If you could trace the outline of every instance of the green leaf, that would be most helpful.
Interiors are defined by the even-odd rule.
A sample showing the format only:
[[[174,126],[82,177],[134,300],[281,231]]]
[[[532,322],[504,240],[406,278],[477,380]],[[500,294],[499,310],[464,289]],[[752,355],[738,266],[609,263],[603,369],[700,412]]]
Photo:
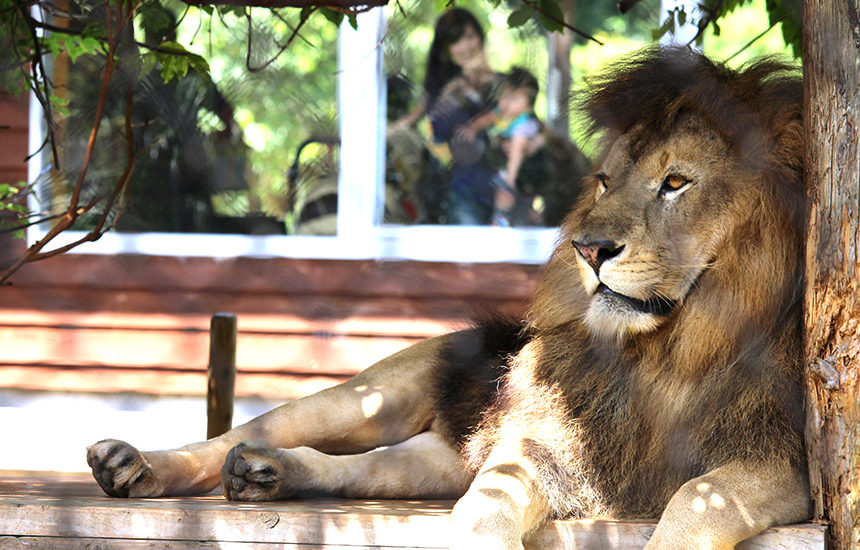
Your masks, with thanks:
[[[188,60],[183,58],[183,57],[171,55],[166,55],[164,56],[160,56],[161,66],[161,74],[162,80],[166,83],[170,82],[175,77],[184,77],[187,73],[189,66]]]
[[[166,41],[159,45],[159,50],[154,52],[157,59],[161,64],[161,77],[165,83],[169,82],[175,77],[185,77],[190,67],[202,74],[209,74],[210,68],[207,61],[199,55],[189,51],[182,45],[173,41]]]
[[[207,61],[201,56],[197,54],[190,54],[190,63],[193,68],[200,73],[206,75],[210,73],[210,67]]]
[[[680,7],[677,13],[677,17],[678,25],[681,26],[685,25],[687,17],[687,15],[683,7]]]
[[[49,100],[54,110],[61,115],[66,117],[70,115],[70,112],[67,106],[69,102],[68,98],[62,98],[52,95]]]
[[[514,28],[522,26],[532,19],[535,13],[534,7],[529,5],[525,5],[511,13],[508,18],[507,23],[509,28]]]
[[[217,5],[216,10],[222,15],[229,15],[231,14],[237,17],[242,17],[244,14],[244,7],[235,5]]]
[[[539,7],[541,21],[546,29],[551,32],[558,31],[562,31],[564,28],[564,15],[558,0],[540,0]]]
[[[91,54],[98,53],[106,54],[106,49],[102,43],[102,42],[93,37],[82,37],[80,46],[83,53]]]
[[[659,40],[674,27],[674,19],[670,16],[665,20],[659,28],[653,29],[651,33],[653,40]]]
[[[801,56],[801,26],[800,19],[801,8],[798,2],[782,0],[766,0],[766,8],[770,25],[774,25],[781,22],[782,35],[784,42],[792,48],[793,55],[798,58]]]
[[[347,16],[349,24],[355,30],[359,29],[358,28],[357,15],[352,13]]]
[[[182,45],[174,41],[164,41],[159,45],[159,49],[172,53],[179,54],[184,54],[189,53],[187,49]]]
[[[344,18],[344,14],[336,11],[329,8],[321,8],[320,12],[332,23],[336,26],[340,26]]]
[[[44,47],[50,50],[54,58],[60,55],[64,49],[64,43],[67,35],[58,33],[52,33],[44,39]]]
[[[88,23],[83,29],[81,33],[81,37],[91,37],[101,41],[102,42],[106,41],[106,29],[103,23]]]

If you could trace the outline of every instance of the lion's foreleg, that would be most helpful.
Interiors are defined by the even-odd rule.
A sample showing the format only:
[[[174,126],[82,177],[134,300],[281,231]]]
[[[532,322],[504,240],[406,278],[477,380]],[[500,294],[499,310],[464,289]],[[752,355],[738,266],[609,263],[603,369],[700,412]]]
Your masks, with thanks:
[[[400,442],[428,428],[434,419],[434,405],[428,389],[432,384],[437,355],[448,337],[444,336],[422,342],[384,359],[343,384],[286,404],[206,442],[190,444],[175,450],[141,452],[126,443],[115,440],[101,441],[88,448],[87,457],[95,478],[106,493],[115,496],[162,496],[205,493],[215,488],[220,480],[220,469],[229,450],[245,440],[264,440],[278,448],[309,447],[330,453],[355,453]]]
[[[772,526],[807,520],[811,514],[808,482],[805,474],[783,463],[753,464],[730,463],[684,484],[670,500],[646,549],[659,550],[680,548],[721,550],[734,548],[736,544]]]
[[[539,487],[538,478],[540,473],[537,465],[527,457],[521,441],[506,441],[502,440],[494,447],[464,497],[459,500],[452,511],[452,549],[471,549],[475,548],[505,550],[523,549],[522,538],[541,525],[550,516],[550,507]]]

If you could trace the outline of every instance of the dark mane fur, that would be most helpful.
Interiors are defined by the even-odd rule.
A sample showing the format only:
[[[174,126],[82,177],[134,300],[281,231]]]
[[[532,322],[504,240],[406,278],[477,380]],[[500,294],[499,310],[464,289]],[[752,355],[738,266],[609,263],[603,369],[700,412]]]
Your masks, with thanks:
[[[592,135],[601,131],[617,135],[636,129],[636,141],[642,147],[665,140],[683,114],[692,113],[699,115],[742,155],[750,158],[761,157],[772,140],[766,129],[773,129],[787,106],[800,108],[802,90],[799,84],[799,71],[797,67],[775,58],[765,58],[736,71],[700,55],[693,55],[685,48],[645,48],[588,80],[588,86],[582,106],[591,120],[586,132]]]
[[[509,357],[519,352],[528,340],[523,322],[499,317],[488,316],[477,321],[472,329],[453,334],[437,359],[435,384],[432,388],[440,432],[456,445],[462,445],[466,437],[476,429],[485,410],[498,390],[501,379],[507,370],[506,365]]]

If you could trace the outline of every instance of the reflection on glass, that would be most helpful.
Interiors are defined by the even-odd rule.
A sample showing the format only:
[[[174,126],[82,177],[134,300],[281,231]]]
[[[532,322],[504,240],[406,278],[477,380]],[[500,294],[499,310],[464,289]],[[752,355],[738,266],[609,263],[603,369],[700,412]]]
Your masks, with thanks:
[[[299,146],[294,160],[287,173],[288,179],[288,187],[291,191],[287,208],[290,233],[302,235],[335,235],[337,225],[338,175],[337,151],[339,147],[339,141],[336,137],[316,136],[308,139]]]
[[[415,12],[406,21],[393,15],[385,54],[389,73],[388,194],[402,197],[398,204],[407,206],[398,211],[386,209],[385,223],[413,223],[518,226],[556,225],[572,203],[578,190],[578,180],[587,161],[566,137],[551,134],[535,113],[540,90],[538,75],[546,72],[546,44],[543,34],[531,27],[521,34],[507,30],[507,14],[476,5],[474,11],[456,7],[438,15],[432,12],[433,24],[415,25]],[[409,9],[421,12],[414,4]],[[407,108],[409,98],[413,108]]]
[[[116,229],[131,232],[164,231],[172,232],[333,235],[337,225],[340,140],[337,109],[337,28],[322,16],[300,22],[301,10],[234,10],[229,8],[211,13],[191,8],[178,0],[162,0],[133,26],[136,54],[175,40],[200,54],[210,63],[209,75],[190,71],[165,83],[163,60],[143,65],[116,76],[89,176],[91,182],[85,202],[107,193],[119,178],[124,150],[124,81],[133,80],[135,109],[132,123],[139,159]],[[381,42],[387,87],[387,124],[384,223],[394,225],[441,224],[552,226],[559,223],[578,193],[578,179],[589,162],[568,137],[576,133],[576,121],[564,115],[548,121],[548,38],[536,19],[516,29],[508,28],[509,9],[483,0],[465,1],[441,13],[434,3],[415,0],[392,3],[386,8],[388,27]],[[93,86],[100,76],[104,59],[89,54],[78,58],[68,75],[55,73],[54,88],[68,88],[70,114],[61,125],[61,163],[50,170],[53,201],[60,206],[80,166],[90,129],[96,100]],[[576,8],[574,22],[589,31],[611,24],[624,31],[612,4],[564,2]],[[575,80],[597,56],[589,54],[566,70]],[[86,26],[87,17],[100,17],[101,9],[76,12],[75,25]],[[656,15],[657,0],[643,0],[640,11]],[[348,91],[341,109],[363,109],[362,101],[349,101]],[[568,89],[554,91],[566,105]],[[367,181],[367,194],[375,193],[374,182]],[[563,55],[576,43],[570,38]],[[360,128],[369,135],[378,128]]]
[[[282,234],[304,231],[331,234],[325,222],[308,225],[310,208],[320,215],[336,215],[336,198],[315,202],[321,187],[336,188],[337,107],[336,102],[337,28],[323,17],[310,18],[287,49],[282,48],[299,24],[300,11],[249,9],[247,18],[238,10],[208,13],[171,0],[147,8],[133,30],[136,44],[123,46],[145,55],[139,75],[129,68],[115,76],[89,174],[87,201],[111,188],[120,176],[125,151],[124,120],[126,80],[134,81],[134,113],[132,123],[138,159],[116,230],[130,232],[155,231],[197,233]],[[51,166],[51,200],[60,205],[82,162],[97,99],[93,85],[100,80],[104,59],[96,54],[77,59],[67,77],[53,79],[55,88],[68,87],[69,114],[62,123],[63,135],[60,167]],[[191,70],[164,83],[164,60],[147,65],[147,51],[173,41],[189,46],[210,62],[209,75]],[[85,26],[88,18],[102,16],[103,8],[80,13],[75,24]],[[298,159],[295,174],[289,174],[293,159]]]

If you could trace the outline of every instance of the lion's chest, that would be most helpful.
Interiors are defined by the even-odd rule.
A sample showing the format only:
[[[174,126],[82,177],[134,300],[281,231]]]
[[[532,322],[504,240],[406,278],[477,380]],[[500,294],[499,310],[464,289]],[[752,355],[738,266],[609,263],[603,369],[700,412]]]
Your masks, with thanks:
[[[683,482],[702,473],[707,459],[700,430],[703,412],[698,405],[703,400],[696,385],[675,380],[645,380],[635,375],[634,369],[618,370],[611,368],[609,372],[579,378],[598,382],[587,387],[578,387],[572,394],[571,410],[576,411],[576,422],[580,428],[581,440],[573,443],[581,455],[583,471],[615,514],[622,516],[650,515],[659,511]]]

